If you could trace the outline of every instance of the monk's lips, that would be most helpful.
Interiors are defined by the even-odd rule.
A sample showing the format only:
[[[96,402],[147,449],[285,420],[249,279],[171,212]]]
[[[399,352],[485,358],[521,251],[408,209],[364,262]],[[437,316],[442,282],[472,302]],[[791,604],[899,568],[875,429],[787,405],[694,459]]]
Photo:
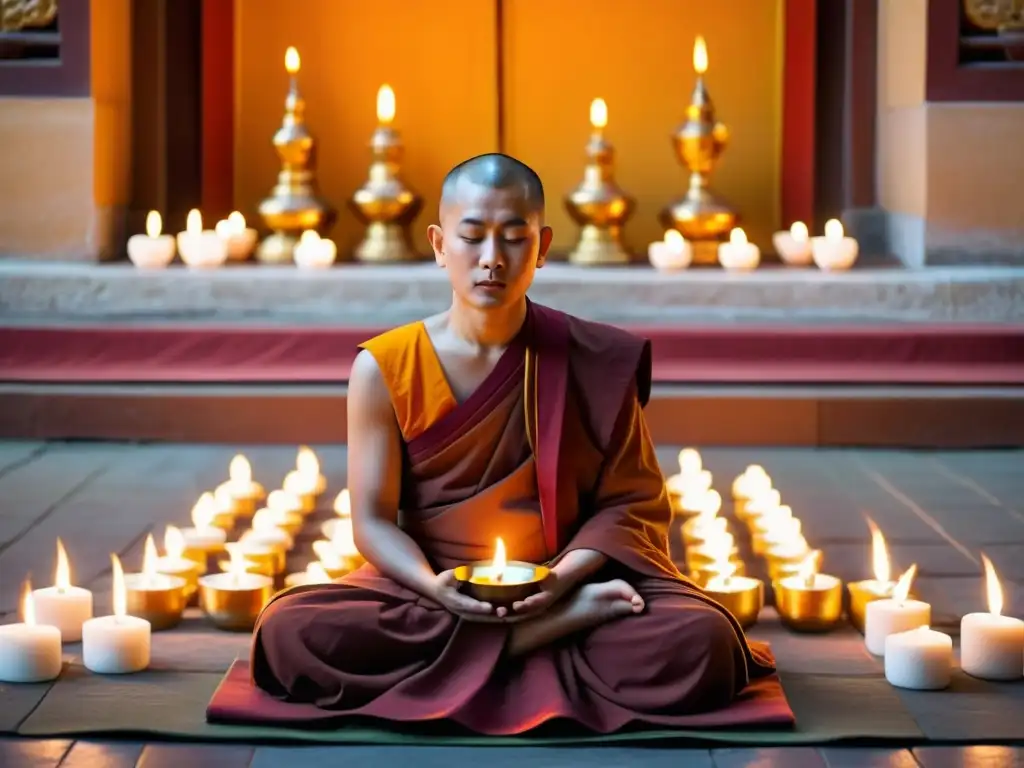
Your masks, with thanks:
[[[483,602],[487,602],[497,607],[509,607],[513,604],[539,592],[543,583],[550,574],[550,569],[545,566],[515,560],[506,562],[506,578],[499,581],[487,576],[493,567],[492,561],[480,561],[459,566],[454,570],[454,577],[459,586],[459,591]]]

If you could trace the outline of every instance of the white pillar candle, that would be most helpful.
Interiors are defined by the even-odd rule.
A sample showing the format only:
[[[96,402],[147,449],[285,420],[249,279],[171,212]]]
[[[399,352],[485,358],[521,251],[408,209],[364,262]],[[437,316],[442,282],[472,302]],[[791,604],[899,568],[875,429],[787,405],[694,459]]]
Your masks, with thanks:
[[[97,674],[124,674],[142,671],[149,666],[151,653],[151,623],[141,618],[126,615],[126,593],[123,569],[117,555],[112,555],[113,577],[113,615],[94,618],[84,624],[82,630],[82,642],[83,662],[87,669]]]
[[[51,680],[59,676],[62,668],[62,640],[60,630],[54,626],[36,624],[34,612],[34,601],[30,584],[26,580],[22,601],[22,623],[0,626],[0,682],[17,683],[33,683]]]
[[[888,635],[884,642],[884,668],[887,681],[897,687],[918,690],[937,690],[945,688],[950,684],[952,663],[952,640],[949,635],[932,630],[926,624],[914,629]]]
[[[909,589],[917,567],[915,563],[901,577],[894,588],[892,598],[872,601],[865,608],[865,644],[869,652],[877,656],[884,656],[886,639],[889,635],[903,632],[927,625],[931,623],[930,604],[922,601],[908,599]]]
[[[54,586],[34,590],[33,599],[35,619],[38,624],[54,626],[59,629],[63,642],[78,642],[82,636],[82,624],[93,616],[93,596],[91,590],[71,585],[70,565],[62,541],[57,539],[57,563],[55,571]]]
[[[1024,678],[1024,621],[1011,617],[1000,615],[1003,605],[1002,589],[992,563],[986,556],[982,555],[985,570],[989,613],[978,612],[967,614],[961,620],[960,661],[963,671],[976,678],[1005,681]]]

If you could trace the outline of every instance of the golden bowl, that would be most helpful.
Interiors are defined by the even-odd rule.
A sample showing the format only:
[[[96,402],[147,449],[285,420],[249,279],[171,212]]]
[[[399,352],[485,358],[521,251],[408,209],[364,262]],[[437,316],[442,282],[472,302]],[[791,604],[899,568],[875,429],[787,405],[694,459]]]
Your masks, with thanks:
[[[522,561],[508,561],[505,572],[507,581],[497,581],[487,575],[486,571],[494,566],[491,560],[470,563],[459,566],[454,570],[454,576],[459,585],[460,591],[480,601],[489,603],[496,607],[510,607],[515,603],[539,592],[543,583],[550,575],[550,570],[547,566],[537,565]]]

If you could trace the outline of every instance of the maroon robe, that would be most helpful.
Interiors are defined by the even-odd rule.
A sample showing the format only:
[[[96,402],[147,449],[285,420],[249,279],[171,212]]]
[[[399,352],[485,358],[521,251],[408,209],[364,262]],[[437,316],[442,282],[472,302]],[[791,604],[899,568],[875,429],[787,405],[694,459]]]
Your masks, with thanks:
[[[369,564],[333,583],[294,588],[276,597],[262,613],[255,630],[251,661],[253,683],[275,698],[312,704],[340,713],[404,721],[447,719],[484,734],[521,734],[551,719],[569,719],[597,732],[611,732],[631,723],[683,725],[696,713],[727,707],[752,680],[774,672],[769,654],[748,644],[736,620],[678,571],[668,555],[669,502],[642,411],[650,392],[650,344],[618,329],[584,321],[531,303],[526,324],[485,382],[464,403],[407,444],[399,525],[416,540],[437,570],[492,556],[495,537],[504,538],[510,558],[549,563],[572,549],[598,550],[610,561],[597,579],[625,578],[646,601],[643,613],[620,618],[517,658],[505,653],[511,625],[468,621],[396,583]],[[529,396],[537,408],[535,452],[527,436],[524,401]],[[526,349],[530,349],[537,393],[524,391]]]

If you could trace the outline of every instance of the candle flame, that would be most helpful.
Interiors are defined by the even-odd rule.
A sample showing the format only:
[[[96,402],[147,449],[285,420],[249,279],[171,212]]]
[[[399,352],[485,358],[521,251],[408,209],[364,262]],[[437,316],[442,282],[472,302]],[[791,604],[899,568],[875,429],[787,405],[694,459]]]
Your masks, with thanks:
[[[111,554],[112,572],[112,583],[113,615],[117,617],[122,617],[127,615],[127,598],[123,567],[119,557],[113,553]]]
[[[303,231],[300,237],[299,244],[307,248],[321,241],[320,235],[314,230],[307,229]]]
[[[162,230],[162,219],[160,213],[152,209],[147,215],[146,222],[146,232],[149,237],[154,238],[160,235]]]
[[[690,447],[681,449],[678,455],[678,462],[680,469],[680,473],[684,475],[693,475],[699,473],[703,468],[702,459],[701,455],[697,449]],[[674,232],[676,230],[669,230]]]
[[[36,621],[35,614],[34,599],[32,593],[32,587],[30,578],[26,578],[23,583],[22,590],[21,611],[23,623],[27,625],[35,625]]]
[[[318,540],[313,542],[312,548],[319,561],[323,564],[325,568],[330,568],[334,570],[340,569],[344,564],[344,560],[342,556],[334,547],[332,541],[328,540]]]
[[[884,583],[888,583],[891,578],[891,565],[884,536],[878,527],[872,519],[868,516],[867,523],[871,532],[872,542],[872,553],[873,571],[875,580]]]
[[[731,229],[730,236],[730,243],[734,245],[740,245],[747,244],[748,240],[744,230],[739,227]]]
[[[185,549],[185,539],[180,529],[172,525],[167,525],[165,529],[164,540],[164,546],[166,557],[174,559],[182,559]]]
[[[664,242],[674,250],[681,250],[685,244],[685,239],[681,233],[674,229],[668,229],[664,235]]]
[[[320,473],[320,464],[318,459],[313,450],[306,446],[300,446],[297,453],[296,462],[296,469],[300,474],[314,477],[318,477]]]
[[[227,220],[230,226],[230,231],[235,234],[241,234],[245,232],[246,228],[246,221],[244,215],[237,211],[234,211],[229,215]]]
[[[503,576],[507,566],[506,548],[502,538],[498,537],[496,540],[495,550],[492,564],[495,578],[500,580]]]
[[[712,489],[706,492],[699,503],[699,508],[698,515],[704,518],[716,518],[721,508],[722,502],[722,497],[718,491]]]
[[[804,581],[808,588],[812,587],[819,569],[820,559],[822,554],[821,550],[812,550],[801,563],[798,569],[797,574],[798,578]]]
[[[299,511],[302,506],[302,502],[296,495],[282,489],[278,489],[271,492],[268,496],[266,502],[267,508],[280,512],[292,512]]]
[[[199,234],[203,231],[202,215],[198,209],[191,209],[187,215],[186,228],[186,233],[194,235]]]
[[[229,466],[229,479],[232,484],[247,485],[252,482],[252,470],[251,465],[247,458],[242,454],[238,454],[233,457]]]
[[[158,554],[157,549],[153,535],[149,534],[146,539],[144,547],[143,563],[141,572],[145,578],[149,579],[157,575],[158,571],[157,568]]]
[[[378,121],[382,124],[386,125],[391,123],[395,117],[396,109],[396,104],[395,93],[389,84],[382,84],[378,91],[376,109]]]
[[[693,64],[695,72],[699,75],[703,75],[707,71],[708,65],[708,55],[706,43],[702,35],[698,35],[695,40],[693,52]]]
[[[61,539],[58,536],[57,543],[57,554],[54,581],[54,585],[60,592],[68,589],[72,586],[69,562],[67,554]]]
[[[727,531],[712,530],[705,539],[703,549],[709,555],[713,562],[719,563],[728,561],[735,545],[735,540],[732,534]]]
[[[982,554],[982,558],[986,577],[986,587],[988,610],[992,615],[999,616],[1003,608],[1004,598],[1002,589],[998,576],[992,563],[988,557]]]
[[[236,584],[247,571],[248,564],[244,556],[243,548],[238,542],[225,545],[229,558],[228,572]]]
[[[793,223],[790,229],[791,237],[798,242],[806,242],[809,238],[809,233],[807,225],[801,221],[798,221]]]
[[[306,570],[307,580],[317,583],[326,583],[331,581],[330,577],[323,564],[319,561],[313,561],[308,564]]]
[[[917,565],[913,563],[900,577],[893,590],[892,599],[900,603],[904,602],[908,597],[910,591],[911,585],[917,570]]]
[[[210,528],[214,519],[216,518],[217,506],[216,501],[213,494],[209,492],[204,492],[193,507],[191,513],[191,517],[194,527],[199,530],[205,530]]]
[[[293,46],[289,46],[286,51],[285,58],[285,67],[288,74],[293,75],[297,74],[299,72],[301,65],[301,59],[297,49]]]
[[[336,522],[333,528],[330,543],[335,552],[341,555],[352,555],[358,553],[354,540],[354,533],[353,524],[351,518],[339,518]]]
[[[593,128],[598,129],[602,129],[606,127],[608,119],[608,110],[606,102],[603,98],[596,98],[591,102],[590,109],[590,121]]]
[[[830,241],[841,241],[844,236],[844,231],[842,223],[837,219],[831,219],[826,222],[824,229],[825,238]]]
[[[351,499],[349,490],[345,487],[337,496],[334,501],[333,506],[334,512],[341,517],[351,517]]]

